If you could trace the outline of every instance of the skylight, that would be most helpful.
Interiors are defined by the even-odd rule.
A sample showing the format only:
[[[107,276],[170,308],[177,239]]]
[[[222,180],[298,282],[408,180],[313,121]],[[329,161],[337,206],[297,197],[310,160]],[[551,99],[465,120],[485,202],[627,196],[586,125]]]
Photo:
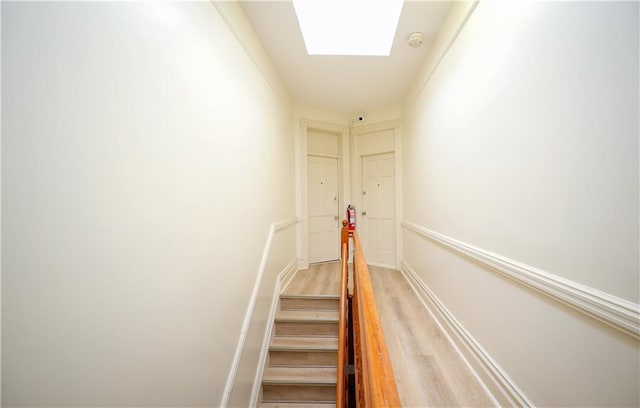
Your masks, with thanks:
[[[307,51],[309,55],[358,55],[389,56],[402,8],[403,0],[293,0],[294,7],[303,36]]]

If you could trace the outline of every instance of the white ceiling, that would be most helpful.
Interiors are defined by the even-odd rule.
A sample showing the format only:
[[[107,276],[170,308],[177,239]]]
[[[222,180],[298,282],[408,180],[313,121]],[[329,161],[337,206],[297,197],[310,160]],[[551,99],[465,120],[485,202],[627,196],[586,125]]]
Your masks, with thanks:
[[[348,113],[379,111],[396,106],[401,103],[425,59],[430,45],[450,9],[451,1],[405,1],[391,52],[390,57],[368,56],[308,56],[291,1],[242,1],[241,5],[255,31],[295,101],[300,104],[335,112]],[[425,35],[425,44],[419,48],[411,48],[407,42],[408,35],[418,30]]]

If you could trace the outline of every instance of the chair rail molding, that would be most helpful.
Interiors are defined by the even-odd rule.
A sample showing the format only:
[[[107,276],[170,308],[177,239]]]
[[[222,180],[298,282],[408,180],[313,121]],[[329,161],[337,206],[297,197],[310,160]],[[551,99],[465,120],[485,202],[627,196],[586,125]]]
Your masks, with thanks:
[[[279,273],[277,278],[266,326],[258,364],[256,371],[250,403],[250,407],[257,407],[259,402],[261,383],[263,377],[268,355],[270,341],[271,341],[275,318],[279,302],[280,295],[285,289],[298,271],[297,266],[298,257],[294,257],[286,267]]]
[[[222,407],[227,407],[232,390],[236,377],[240,361],[242,355],[253,316],[264,273],[265,273],[267,263],[271,250],[272,243],[276,232],[294,225],[298,223],[298,219],[294,217],[272,223],[270,226],[253,289],[243,322],[240,334],[240,338],[237,346],[220,405]],[[280,275],[284,276],[289,274],[292,267],[290,263],[279,275],[276,287],[280,284]]]
[[[473,246],[407,221],[403,221],[401,226],[428,239],[443,245],[459,254],[506,276],[555,300],[571,307],[616,329],[636,339],[640,339],[640,305],[588,286],[570,280],[516,261],[480,248]]]

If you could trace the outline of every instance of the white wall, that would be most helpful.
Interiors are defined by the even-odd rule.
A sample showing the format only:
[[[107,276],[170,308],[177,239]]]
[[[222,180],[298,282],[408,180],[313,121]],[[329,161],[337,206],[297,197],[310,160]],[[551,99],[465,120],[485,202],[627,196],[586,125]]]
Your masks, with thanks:
[[[271,222],[294,217],[294,144],[291,106],[252,60],[211,3],[2,3],[2,147],[2,254],[2,370],[3,406],[219,406]],[[270,263],[295,257],[294,239],[286,234],[284,240],[274,245]]]
[[[422,87],[419,80],[406,105],[403,131],[404,219],[440,234],[523,263],[596,290],[637,303],[639,297],[638,183],[638,28],[638,4],[634,2],[489,2],[480,2],[451,47],[431,74],[425,70]],[[639,349],[637,340],[468,260],[445,247],[405,229],[403,259],[537,406],[637,406],[640,402],[638,392]]]
[[[330,132],[330,131],[307,128],[307,153],[313,155],[325,155],[339,157],[341,153],[341,145],[342,133]]]

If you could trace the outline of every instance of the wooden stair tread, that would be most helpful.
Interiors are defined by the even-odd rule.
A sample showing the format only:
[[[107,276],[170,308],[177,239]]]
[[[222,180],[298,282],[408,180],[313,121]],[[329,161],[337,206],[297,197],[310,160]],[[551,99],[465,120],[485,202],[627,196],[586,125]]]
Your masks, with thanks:
[[[289,310],[282,311],[282,310],[276,313],[275,322],[338,322],[339,319],[337,311],[311,311]]]
[[[337,337],[316,337],[294,336],[274,336],[270,346],[270,350],[285,351],[336,351],[338,347],[338,341]]]
[[[337,369],[334,367],[267,367],[263,376],[263,385],[269,384],[272,385],[278,384],[301,385],[336,385]]]
[[[339,310],[340,299],[334,296],[310,295],[290,295],[284,296],[280,295],[279,310],[282,311],[337,311]]]
[[[281,294],[279,299],[321,299],[336,300],[340,298],[338,295],[319,295],[297,294]]]

